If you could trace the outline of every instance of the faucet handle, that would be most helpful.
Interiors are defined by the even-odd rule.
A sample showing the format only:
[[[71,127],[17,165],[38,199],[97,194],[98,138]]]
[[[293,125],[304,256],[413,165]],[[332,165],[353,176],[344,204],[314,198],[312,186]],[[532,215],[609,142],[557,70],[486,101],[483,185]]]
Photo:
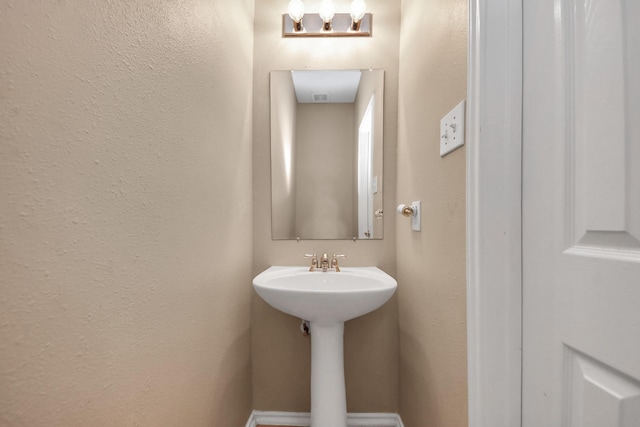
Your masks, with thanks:
[[[337,272],[341,271],[338,265],[338,259],[341,258],[346,258],[346,255],[342,254],[335,254],[334,252],[331,263],[331,267],[335,269],[336,273]]]
[[[314,271],[318,264],[317,255],[315,254],[304,254],[304,257],[307,258],[311,258],[311,265],[309,271]]]

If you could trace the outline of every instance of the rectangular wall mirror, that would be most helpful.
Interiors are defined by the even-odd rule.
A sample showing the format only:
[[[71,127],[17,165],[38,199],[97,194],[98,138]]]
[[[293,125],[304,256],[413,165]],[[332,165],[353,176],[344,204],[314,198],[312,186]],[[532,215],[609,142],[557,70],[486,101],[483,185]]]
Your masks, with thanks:
[[[270,77],[272,239],[276,240],[297,239],[383,239],[383,140],[384,70],[326,70],[272,71]]]

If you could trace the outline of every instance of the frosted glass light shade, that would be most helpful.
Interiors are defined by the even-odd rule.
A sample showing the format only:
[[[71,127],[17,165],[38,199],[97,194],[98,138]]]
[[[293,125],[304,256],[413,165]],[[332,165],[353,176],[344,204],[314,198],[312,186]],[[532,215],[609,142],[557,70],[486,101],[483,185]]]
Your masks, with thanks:
[[[288,14],[291,19],[295,22],[299,22],[303,18],[304,14],[304,3],[300,0],[291,0],[288,6]]]
[[[323,0],[321,4],[319,14],[323,22],[330,22],[333,18],[335,14],[335,8],[334,4],[332,0]]]
[[[353,21],[357,22],[361,20],[364,16],[366,12],[366,4],[364,0],[353,0],[350,7],[350,15]]]

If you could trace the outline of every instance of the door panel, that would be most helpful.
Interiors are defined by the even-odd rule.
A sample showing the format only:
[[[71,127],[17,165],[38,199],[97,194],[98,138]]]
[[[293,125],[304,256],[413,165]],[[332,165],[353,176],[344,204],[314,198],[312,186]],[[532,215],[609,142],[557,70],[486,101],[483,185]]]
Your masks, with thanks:
[[[568,363],[566,372],[567,378],[567,391],[566,401],[569,405],[566,415],[565,425],[573,427],[637,427],[640,423],[640,382],[637,381],[614,369],[572,349],[566,348],[566,359]]]
[[[640,19],[640,3],[636,0],[524,0],[523,91],[523,426],[617,427],[640,426],[640,102],[640,28],[636,24]]]
[[[639,16],[637,0],[601,0],[579,1],[568,1],[562,6],[566,16],[562,21],[566,47],[564,53],[566,68],[568,101],[566,106],[568,131],[567,140],[571,150],[567,170],[574,168],[568,198],[575,197],[575,209],[572,213],[574,235],[571,241],[578,248],[591,248],[590,256],[610,256],[621,250],[620,256],[640,257],[640,205],[636,196],[639,192],[637,170],[632,163],[638,159],[637,144],[628,143],[640,137],[638,115],[640,111],[636,100],[638,93],[638,52],[640,40],[634,23],[628,20]]]

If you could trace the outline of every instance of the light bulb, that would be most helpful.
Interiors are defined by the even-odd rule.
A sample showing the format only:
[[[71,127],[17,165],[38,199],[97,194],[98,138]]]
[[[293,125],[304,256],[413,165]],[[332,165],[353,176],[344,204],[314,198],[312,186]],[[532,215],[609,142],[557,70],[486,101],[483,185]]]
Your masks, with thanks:
[[[300,0],[291,0],[288,6],[288,14],[291,19],[295,22],[300,22],[304,15],[304,3]]]
[[[364,0],[353,0],[350,7],[350,15],[354,22],[361,21],[364,16],[366,12],[366,4]]]
[[[324,23],[330,22],[333,18],[335,14],[335,7],[332,0],[323,0],[321,5],[320,8],[319,14],[322,19]]]

